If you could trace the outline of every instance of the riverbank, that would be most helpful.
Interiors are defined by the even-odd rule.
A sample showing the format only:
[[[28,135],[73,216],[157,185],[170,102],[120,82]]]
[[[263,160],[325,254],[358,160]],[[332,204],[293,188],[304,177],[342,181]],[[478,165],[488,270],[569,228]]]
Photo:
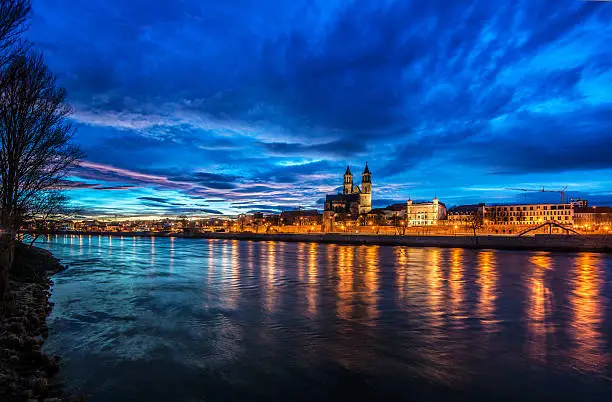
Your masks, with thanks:
[[[49,233],[50,236],[64,235],[83,236],[140,237],[171,237],[195,239],[220,239],[233,240],[299,242],[333,244],[397,246],[484,249],[539,251],[593,252],[612,253],[612,235],[550,235],[538,234],[531,236],[499,235],[480,235],[476,237],[469,235],[427,235],[423,236],[411,235],[384,235],[362,234],[326,233],[307,233],[302,234],[288,233],[273,233],[269,234],[245,232],[217,232],[182,234],[117,232],[109,233],[74,233],[62,232],[64,233]]]
[[[376,235],[338,234],[266,234],[244,233],[203,233],[188,237],[192,238],[262,241],[307,242],[343,244],[424,247],[514,250],[537,251],[583,251],[612,253],[612,236],[594,235],[571,236],[559,235],[538,235],[526,237],[493,235],[489,236],[399,236]]]
[[[48,334],[46,319],[52,308],[52,303],[49,302],[51,282],[50,276],[66,268],[48,251],[34,247],[30,248],[22,244],[18,244],[15,249],[15,258],[11,272],[10,290],[7,299],[0,304],[0,402],[34,401],[61,402],[59,388],[54,385],[52,379],[59,370],[59,357],[45,354],[41,350],[42,345]]]

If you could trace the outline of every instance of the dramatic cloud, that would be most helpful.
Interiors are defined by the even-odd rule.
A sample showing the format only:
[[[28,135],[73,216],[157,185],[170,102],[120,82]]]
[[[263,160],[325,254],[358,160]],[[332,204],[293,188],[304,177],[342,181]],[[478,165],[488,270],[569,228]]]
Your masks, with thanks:
[[[346,164],[351,164],[357,183],[366,160],[373,171],[374,201],[438,196],[449,203],[516,199],[503,188],[519,186],[573,186],[569,189],[594,196],[610,187],[612,110],[612,2],[560,1],[535,0],[503,1],[389,0],[206,1],[136,0],[110,3],[106,1],[34,0],[34,16],[29,34],[69,92],[79,130],[76,139],[89,156],[74,173],[73,184],[66,184],[76,202],[88,207],[139,211],[163,204],[144,197],[160,198],[155,192],[167,191],[177,203],[218,202],[220,212],[233,213],[245,210],[235,205],[319,206],[323,195],[339,187]],[[103,189],[123,189],[122,205],[95,196]],[[183,205],[166,205],[175,212]]]

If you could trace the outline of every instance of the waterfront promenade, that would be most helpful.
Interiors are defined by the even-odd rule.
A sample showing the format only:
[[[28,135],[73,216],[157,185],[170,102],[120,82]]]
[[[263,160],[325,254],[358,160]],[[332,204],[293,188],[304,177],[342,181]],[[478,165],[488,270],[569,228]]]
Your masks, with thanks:
[[[189,234],[145,233],[136,233],[123,232],[119,233],[70,233],[76,235],[88,235],[138,237],[176,237],[200,239],[212,239],[256,241],[300,242],[313,243],[396,246],[484,249],[517,250],[536,251],[586,251],[612,253],[612,235],[549,235],[539,234],[534,236],[480,235],[476,237],[467,235],[448,236],[430,235],[426,236],[404,235],[347,234],[341,233],[311,233],[305,234],[275,233],[271,234],[244,232],[197,233]]]

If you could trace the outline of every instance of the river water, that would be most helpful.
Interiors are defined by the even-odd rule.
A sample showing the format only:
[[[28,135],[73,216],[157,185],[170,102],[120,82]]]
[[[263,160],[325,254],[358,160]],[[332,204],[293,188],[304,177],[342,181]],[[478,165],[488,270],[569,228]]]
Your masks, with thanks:
[[[84,393],[90,401],[319,401],[561,400],[608,401],[612,394],[612,256],[603,254],[563,253],[335,245],[156,238],[77,236],[52,236],[38,241],[71,267],[56,276],[52,299],[56,304],[50,319],[50,334],[44,349],[62,356],[61,380],[67,393]]]

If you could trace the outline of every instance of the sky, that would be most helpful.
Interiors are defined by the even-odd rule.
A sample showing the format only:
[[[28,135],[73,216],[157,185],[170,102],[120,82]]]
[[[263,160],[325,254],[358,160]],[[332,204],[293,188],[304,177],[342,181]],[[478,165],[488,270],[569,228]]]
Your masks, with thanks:
[[[74,140],[87,155],[64,185],[73,203],[86,215],[230,215],[257,210],[274,211],[297,208],[322,208],[324,195],[338,190],[348,163],[358,184],[366,161],[372,172],[374,206],[437,197],[448,206],[481,202],[558,201],[558,193],[526,193],[508,188],[567,190],[570,196],[588,198],[592,204],[612,204],[612,3],[571,0],[368,0],[128,0],[34,0],[28,37],[45,56],[49,66],[68,91],[76,132]]]

